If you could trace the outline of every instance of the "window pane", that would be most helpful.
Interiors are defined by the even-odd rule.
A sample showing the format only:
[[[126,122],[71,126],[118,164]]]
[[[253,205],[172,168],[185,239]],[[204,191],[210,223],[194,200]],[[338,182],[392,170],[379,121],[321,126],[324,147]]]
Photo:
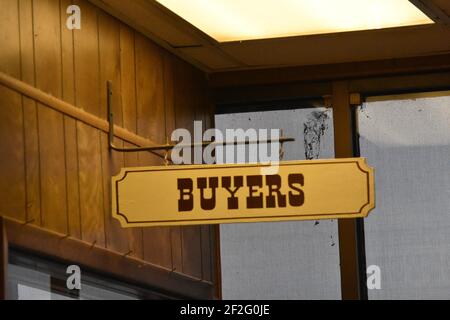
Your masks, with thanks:
[[[73,272],[67,273],[68,264],[39,257],[27,252],[11,249],[9,253],[9,257],[7,285],[7,300],[125,300],[148,299],[164,299],[173,298],[164,294],[156,292],[148,288],[143,288],[90,271],[80,267],[81,290],[69,289],[67,285],[68,278]]]
[[[220,226],[221,244],[222,287],[224,299],[340,299],[340,277],[337,221],[321,220],[320,222],[306,221],[267,223],[225,224]],[[322,158],[334,158],[332,115],[331,111],[324,108],[304,108],[300,109],[245,113],[223,114],[216,116],[216,127],[221,130],[241,128],[270,129],[283,129],[283,136],[296,138],[295,142],[286,143],[284,147],[284,160],[292,160]]]
[[[361,156],[367,157],[369,164],[375,168],[377,207],[365,221],[365,236],[367,265],[378,265],[381,271],[381,289],[369,290],[369,299],[450,299],[450,278],[448,274],[450,266],[450,97],[447,92],[409,96],[370,98],[358,111]]]

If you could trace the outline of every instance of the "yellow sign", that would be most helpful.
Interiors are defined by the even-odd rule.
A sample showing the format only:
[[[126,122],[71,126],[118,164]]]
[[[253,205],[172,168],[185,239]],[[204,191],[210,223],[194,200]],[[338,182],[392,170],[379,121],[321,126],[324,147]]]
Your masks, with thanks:
[[[261,169],[269,167],[259,164],[205,165],[123,168],[118,176],[112,178],[112,201],[113,217],[118,219],[123,227],[162,226],[274,221],[305,220],[366,217],[369,211],[375,207],[374,178],[373,169],[367,166],[364,158],[280,162],[277,173],[263,174]]]

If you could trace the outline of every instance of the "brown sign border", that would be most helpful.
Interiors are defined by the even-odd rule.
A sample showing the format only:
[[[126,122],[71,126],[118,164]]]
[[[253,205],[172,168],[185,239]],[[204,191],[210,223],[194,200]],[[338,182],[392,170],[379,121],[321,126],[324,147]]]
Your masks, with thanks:
[[[159,166],[126,168],[122,168],[119,174],[112,179],[113,217],[119,220],[123,227],[131,227],[138,223],[140,228],[144,225],[149,226],[167,226],[205,224],[236,223],[268,222],[273,221],[297,221],[331,219],[354,218],[360,218],[367,217],[368,213],[375,208],[374,169],[367,165],[365,158],[344,158],[340,159],[313,160],[291,161],[285,161],[279,162],[278,166],[307,165],[317,165],[329,163],[337,164],[342,163],[354,163],[360,171],[366,174],[367,178],[367,194],[368,202],[363,205],[358,212],[327,214],[318,213],[306,215],[305,214],[299,215],[251,217],[246,217],[242,216],[238,217],[206,219],[164,220],[152,221],[129,221],[126,215],[120,212],[119,203],[119,183],[125,179],[128,174],[132,173],[148,172],[150,171],[197,170],[227,168],[269,167],[271,165],[251,164],[196,165],[178,166]]]

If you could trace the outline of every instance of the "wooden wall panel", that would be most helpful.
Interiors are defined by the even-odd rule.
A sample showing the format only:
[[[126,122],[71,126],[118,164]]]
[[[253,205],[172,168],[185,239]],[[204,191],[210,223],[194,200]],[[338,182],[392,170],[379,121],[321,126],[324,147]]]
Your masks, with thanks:
[[[79,177],[81,224],[82,239],[101,246],[105,244],[104,218],[103,185],[101,154],[100,132],[82,123],[78,123],[77,131],[78,137],[78,155]],[[83,1],[76,1],[82,11],[82,29],[74,32],[75,87],[76,91],[76,104],[88,112],[105,119],[107,114],[101,114],[100,101],[100,94],[106,90],[101,91],[99,75],[98,20],[96,8]]]
[[[212,282],[216,275],[213,271],[215,267],[213,262],[213,258],[216,254],[214,245],[215,237],[215,233],[219,231],[219,226],[203,225],[201,227],[201,239],[202,261],[202,278]],[[196,94],[198,98],[198,102],[196,110],[196,118],[203,121],[204,131],[210,128],[214,128],[214,108],[211,97],[210,97],[208,88],[204,80],[204,75],[200,73],[196,73],[196,79],[195,83],[198,83]]]
[[[7,216],[20,219],[25,219],[25,203],[26,199],[25,190],[25,175],[24,152],[22,101],[20,95],[0,85],[0,156],[2,164],[0,167],[0,195],[1,193],[0,210],[1,214]],[[0,17],[2,25],[0,29],[0,41],[1,45],[0,56],[0,70],[14,77],[20,78],[20,52],[19,21],[18,2],[15,0],[0,0]]]
[[[213,281],[214,277],[213,271],[213,257],[215,253],[214,250],[215,248],[213,244],[214,234],[216,232],[217,226],[204,225],[200,226],[201,238],[202,269],[202,278],[209,281]],[[196,118],[203,121],[204,130],[214,127],[213,114],[213,106],[210,99],[208,89],[202,78],[202,74],[196,73],[197,79],[195,82],[198,83],[196,94],[198,98],[198,101],[196,109]]]
[[[106,85],[107,81],[112,81],[112,86],[113,94],[111,103],[112,110],[115,116],[114,119],[115,124],[123,127],[123,123],[120,94],[121,89],[120,64],[120,27],[116,20],[109,16],[103,13],[98,13],[100,72],[100,106],[102,114],[107,114],[107,104]],[[124,164],[124,154],[116,152],[110,152],[108,148],[108,138],[107,134],[101,133],[101,140],[103,179],[103,193],[104,211],[105,227],[106,247],[119,252],[128,253],[130,249],[128,243],[126,230],[120,227],[118,220],[112,218],[111,213],[110,178],[113,175],[117,175]],[[123,142],[117,142],[118,145],[122,146]]]
[[[103,197],[103,189],[100,134],[98,131],[82,123],[78,123],[78,155],[79,177],[80,198],[81,228],[82,239],[88,242],[102,246],[106,245],[105,244]]]
[[[164,104],[163,59],[163,53],[160,48],[148,41],[149,40],[140,34],[136,34],[135,39],[136,72],[137,96],[138,100],[137,109],[138,114],[137,129],[140,134],[145,137],[151,138],[158,143],[165,143],[164,120]]]
[[[121,87],[121,101],[123,116],[123,127],[134,133],[137,133],[137,117],[136,94],[136,78],[135,73],[136,69],[135,60],[135,38],[133,30],[124,25],[120,25],[120,61],[122,86]]]
[[[113,106],[115,124],[158,143],[164,143],[176,127],[192,129],[194,119],[211,119],[211,109],[207,94],[206,82],[202,73],[156,45],[139,33],[84,0],[0,0],[0,44],[0,70],[24,82],[103,119],[107,118],[106,80],[113,82]],[[137,258],[162,268],[206,281],[206,285],[214,280],[214,229],[207,226],[200,227],[144,228],[123,229],[110,213],[110,178],[125,166],[164,165],[164,160],[149,152],[123,153],[108,150],[108,136],[96,128],[54,110],[0,84],[0,133],[2,137],[0,144],[2,161],[0,168],[0,214],[82,241],[87,244],[105,248],[123,256]],[[67,8],[72,2],[80,6],[82,15],[82,30],[70,30],[66,28]],[[116,145],[130,147],[134,146],[116,138]]]
[[[165,98],[165,111],[166,118],[165,120],[166,134],[170,140],[172,131],[176,129],[176,124],[174,98],[174,59],[173,57],[165,55],[164,58],[164,88],[166,93]],[[182,236],[181,227],[170,227],[170,239],[172,262],[172,271],[182,272],[183,269],[182,264],[183,255],[182,250]]]
[[[149,138],[158,143],[165,143],[166,136],[165,133],[164,89],[163,60],[163,53],[160,48],[148,41],[143,35],[135,34],[136,81],[137,103],[137,133],[142,136]],[[144,254],[144,259],[151,262],[168,268],[172,268],[172,263],[170,239],[170,229],[163,227],[159,228],[143,228]],[[139,164],[143,166],[152,165],[162,165],[161,159],[160,159],[149,153],[139,153]]]
[[[31,222],[32,224],[41,225],[41,199],[40,176],[39,145],[37,105],[35,101],[26,97],[22,97],[24,124],[24,136],[25,150],[24,154],[26,164],[25,168],[26,180],[26,220]],[[20,40],[21,76],[21,80],[29,84],[35,86],[35,64],[34,55],[35,57],[34,42],[33,9],[31,0],[19,0],[20,28]]]
[[[174,71],[174,98],[176,121],[176,128],[185,128],[193,132],[194,120],[196,120],[196,106],[198,99],[195,94],[195,85],[194,81],[195,71],[186,63],[178,60],[174,60],[173,73]],[[182,253],[182,262],[183,272],[199,278],[202,278],[202,262],[201,239],[201,226],[186,226],[181,228],[181,235],[183,252]]]
[[[65,162],[64,122],[62,114],[38,104],[38,129],[40,140],[44,142],[39,144],[41,187],[41,226],[63,233],[67,233]],[[35,70],[36,86],[43,91],[61,99],[62,94],[61,61],[61,40],[59,3],[52,0],[33,1],[33,22],[35,45]]]
[[[120,61],[121,89],[121,102],[123,118],[123,127],[133,133],[137,134],[137,115],[136,92],[136,81],[135,48],[135,42],[134,31],[128,27],[120,23]],[[142,228],[134,228],[128,230],[128,239],[132,257],[133,256],[143,258],[143,233]],[[124,153],[124,166],[129,167],[138,166],[138,153]],[[123,147],[133,147],[131,144],[125,143]]]
[[[78,161],[77,124],[76,120],[64,115],[64,128],[66,164],[66,174],[68,234],[77,238],[81,238],[80,194],[79,189]],[[73,44],[74,38],[73,31],[63,27],[61,29],[61,48],[62,70],[62,94],[63,100],[75,105],[76,104],[75,89],[74,54],[74,48]],[[60,20],[61,26],[65,26],[67,19],[66,11],[72,0],[61,0],[60,11]]]
[[[75,80],[76,98],[77,104],[86,111],[106,120],[106,114],[101,113],[99,94],[100,96],[99,65],[99,57],[98,20],[98,13],[95,7],[84,1],[75,1],[76,4],[79,5],[82,11],[82,29],[78,30],[74,30],[74,59],[75,63],[74,68],[74,72],[76,76]],[[104,88],[103,83],[101,88]]]
[[[24,160],[23,121],[21,99],[20,95],[0,85],[0,137],[2,137],[0,144],[0,155],[2,163],[0,167],[0,192],[1,196],[0,209],[0,213],[3,215],[24,220],[26,216],[25,203],[25,183]]]

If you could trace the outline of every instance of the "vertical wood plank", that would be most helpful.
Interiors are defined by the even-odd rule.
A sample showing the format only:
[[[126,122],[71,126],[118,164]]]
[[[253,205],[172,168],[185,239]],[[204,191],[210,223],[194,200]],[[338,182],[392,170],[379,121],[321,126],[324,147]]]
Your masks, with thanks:
[[[211,252],[212,254],[211,241],[211,226],[207,225],[205,226],[200,226],[201,238],[201,242],[202,264],[202,279],[209,281],[212,281],[212,257]]]
[[[210,281],[213,282],[215,288],[214,293],[214,298],[218,299],[222,299],[221,276],[220,244],[220,225],[210,225],[209,228],[209,245],[210,253],[209,257],[210,265]],[[206,124],[208,128],[213,128],[215,125],[214,115],[215,113],[215,107],[210,96],[207,97],[209,106],[206,117]],[[210,90],[205,90],[205,92],[210,92]]]
[[[140,34],[135,34],[136,75],[137,109],[137,130],[138,134],[149,138],[158,143],[165,143],[164,92],[162,53],[161,50]],[[170,236],[170,229],[166,227],[160,227],[156,228],[147,228],[143,229],[144,250],[144,259],[151,262],[168,268],[172,267],[171,247]],[[161,165],[161,160],[149,153],[141,153],[139,156],[140,165]]]
[[[134,38],[134,31],[128,27],[120,23],[120,37],[121,83],[121,100],[123,119],[123,127],[132,132],[137,134],[137,116],[136,93],[135,57]],[[127,229],[129,246],[133,256],[143,259],[143,232],[142,228]],[[139,166],[138,157],[138,153],[126,153],[124,156],[124,166],[129,167]],[[124,147],[131,147],[133,146],[125,142]]]
[[[14,77],[20,77],[20,60],[19,13],[18,0],[0,0],[0,6],[3,10],[0,10],[0,41],[2,50],[0,50],[0,71],[8,74]]]
[[[199,226],[189,226],[185,227],[182,227],[182,237],[183,273],[200,278],[202,278],[202,262],[201,239],[201,230]]]
[[[80,30],[73,30],[74,40],[75,81],[76,97],[77,105],[86,111],[106,120],[106,114],[101,112],[99,95],[100,91],[99,70],[99,49],[97,9],[87,1],[82,1],[78,0],[73,2],[80,7],[82,14],[82,26]]]
[[[172,257],[171,253],[170,230],[168,227],[152,227],[143,229],[144,249],[144,258],[145,260],[170,269],[172,268]]]
[[[79,173],[81,229],[82,239],[88,242],[94,243],[101,246],[105,245],[103,198],[102,189],[103,191],[101,159],[101,146],[98,131],[82,123],[77,122],[78,142],[78,159]]]
[[[165,143],[164,112],[164,88],[163,77],[162,56],[161,49],[157,47],[146,38],[138,33],[135,36],[136,74],[137,96],[137,129],[140,135],[152,139],[157,143]]]
[[[0,104],[3,108],[0,112],[0,136],[5,137],[0,144],[1,151],[0,155],[2,159],[2,168],[0,168],[0,174],[2,178],[0,185],[1,202],[0,205],[0,215],[10,217],[21,220],[25,220],[26,216],[25,209],[25,177],[23,164],[24,160],[23,153],[22,117],[20,96],[0,85]]]
[[[201,233],[201,240],[202,262],[202,279],[209,281],[212,281],[213,258],[212,233],[214,226],[208,225],[200,225]],[[211,108],[207,89],[203,82],[205,80],[201,79],[199,80],[202,81],[201,92],[199,92],[200,100],[199,106],[200,108],[198,118],[201,118],[204,124],[204,131],[212,127],[210,116]]]
[[[24,134],[26,171],[26,221],[32,221],[32,224],[41,225],[40,200],[40,174],[39,151],[38,123],[37,118],[37,106],[35,101],[24,96],[22,96],[24,123]],[[35,87],[34,35],[32,0],[19,0],[20,25],[21,69],[21,80]]]
[[[121,91],[121,73],[120,50],[120,28],[118,22],[113,18],[105,13],[100,11],[98,15],[99,52],[100,62],[100,114],[107,116],[107,108],[106,81],[112,81],[113,98],[112,109],[114,116],[114,121],[116,125],[123,126],[123,118],[121,101],[120,97]]]
[[[78,166],[77,126],[76,120],[64,115],[65,143],[66,165],[67,208],[68,220],[68,232],[72,237],[81,238],[80,211],[79,185]],[[75,105],[75,83],[74,60],[73,33],[75,31],[69,30],[66,26],[66,22],[68,16],[66,12],[67,8],[73,2],[70,0],[61,0],[60,12],[61,24],[61,51],[62,67],[62,96],[63,100]]]
[[[20,48],[21,70],[21,80],[30,85],[35,86],[35,77],[34,44],[34,36],[33,13],[32,0],[19,0],[19,5],[20,37]]]
[[[164,65],[164,79],[165,95],[166,129],[166,135],[170,138],[172,133],[176,128],[175,110],[174,99],[175,99],[174,92],[174,83],[173,58],[170,54],[165,54],[163,59]],[[182,245],[181,228],[178,226],[170,228],[172,265],[172,269],[175,271],[182,272]]]
[[[121,95],[122,100],[123,124],[124,128],[134,133],[138,133],[136,129],[137,125],[136,88],[135,62],[134,37],[134,31],[121,23],[120,28],[120,43],[121,75],[122,84],[121,85],[122,90]]]
[[[129,228],[126,230],[128,236],[129,250],[132,251],[130,255],[144,260],[143,228]],[[139,162],[137,153],[126,153],[124,161],[124,167],[135,167],[139,166]],[[125,143],[124,144],[125,147],[135,147],[135,146]]]
[[[130,249],[128,238],[127,231],[121,227],[119,221],[112,217],[111,208],[111,177],[118,174],[124,163],[123,155],[117,152],[109,151],[108,146],[108,135],[102,132],[101,137],[102,162],[103,176],[103,191],[104,209],[105,231],[106,247],[120,253],[128,253]],[[118,141],[117,144],[122,145],[122,141]]]
[[[25,220],[26,215],[25,204],[26,199],[25,182],[24,144],[23,133],[23,117],[21,96],[17,93],[3,86],[0,86],[0,138],[0,156],[2,163],[0,167],[0,196],[0,214],[21,220]],[[0,42],[1,46],[0,53],[0,70],[16,78],[20,78],[20,60],[19,13],[17,0],[0,0]]]
[[[82,239],[100,246],[105,246],[103,188],[101,154],[100,131],[79,122],[77,124],[80,201],[81,229]],[[103,118],[107,116],[100,114],[99,60],[98,39],[97,9],[85,1],[77,1],[74,3],[80,6],[82,13],[82,29],[74,32],[74,48],[76,103],[86,111]]]
[[[212,249],[212,255],[213,259],[212,268],[212,278],[214,285],[214,298],[221,300],[222,298],[222,281],[221,264],[220,229],[220,225],[215,225],[217,226],[212,226],[212,242],[213,240]]]
[[[4,220],[2,216],[0,216],[0,300],[5,300],[6,298],[7,277],[8,261],[8,244],[7,240],[6,229]]]
[[[64,124],[62,114],[38,103],[38,120],[40,167],[41,189],[41,204],[42,226],[61,233],[67,233],[66,183],[65,176],[65,155]],[[62,94],[61,61],[61,45],[59,1],[47,0],[33,2],[35,40],[35,56],[36,86],[43,91],[60,98]]]
[[[221,275],[220,252],[220,225],[211,225],[209,226],[202,226],[202,235],[203,277],[205,280],[213,282],[215,287],[214,293],[214,297],[221,300]],[[200,78],[201,84],[201,92],[204,93],[200,95],[202,103],[201,104],[202,108],[201,109],[205,125],[205,129],[212,128],[214,127],[214,104],[212,103],[212,99],[210,95],[210,91],[205,80]]]
[[[195,88],[193,69],[188,65],[180,60],[175,60],[174,69],[174,80],[176,127],[189,129],[193,134],[193,121],[195,120],[196,104],[199,98],[194,94]],[[181,228],[182,248],[182,254],[183,272],[190,275],[200,278],[202,277],[202,262],[201,239],[201,228],[198,226],[186,226]]]
[[[120,65],[120,29],[118,23],[111,17],[100,11],[98,16],[99,30],[99,45],[100,67],[100,88],[101,112],[107,114],[107,96],[106,85],[107,81],[112,81],[112,110],[114,114],[114,123],[122,127],[123,123],[120,94],[121,90]],[[109,150],[109,143],[107,134],[103,133],[101,135],[102,158],[103,178],[103,193],[105,217],[106,247],[119,252],[125,253],[129,252],[129,247],[127,233],[120,225],[118,220],[112,218],[111,209],[111,176],[117,175],[124,164],[124,158],[123,153]],[[124,144],[120,141],[115,141],[120,147]]]
[[[203,74],[199,72],[194,72],[194,82],[196,84],[194,92],[196,104],[195,116],[197,120],[201,120],[203,125],[203,130],[206,130],[212,127],[211,115],[212,107],[206,82]],[[212,250],[213,250],[211,233],[213,226],[207,225],[201,225],[200,228],[201,245],[202,265],[202,279],[209,281],[212,281],[212,270],[213,266],[212,261]]]

